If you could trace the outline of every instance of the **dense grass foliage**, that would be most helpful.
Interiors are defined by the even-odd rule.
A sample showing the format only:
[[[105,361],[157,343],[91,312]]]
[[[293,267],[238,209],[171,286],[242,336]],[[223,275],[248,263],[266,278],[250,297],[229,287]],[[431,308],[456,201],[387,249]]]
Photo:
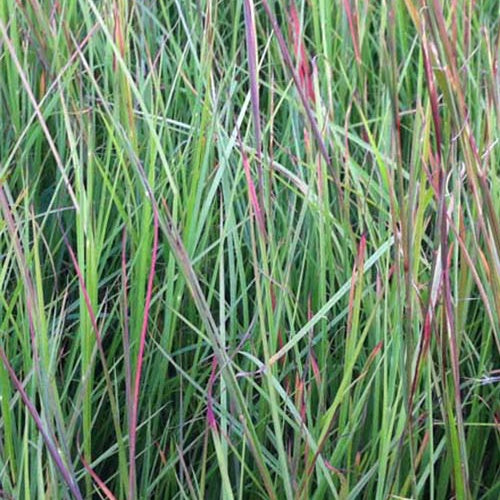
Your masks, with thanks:
[[[499,4],[497,0],[1,0],[0,13],[0,497],[15,499],[111,498],[122,499],[357,499],[496,499],[500,497],[500,295]]]

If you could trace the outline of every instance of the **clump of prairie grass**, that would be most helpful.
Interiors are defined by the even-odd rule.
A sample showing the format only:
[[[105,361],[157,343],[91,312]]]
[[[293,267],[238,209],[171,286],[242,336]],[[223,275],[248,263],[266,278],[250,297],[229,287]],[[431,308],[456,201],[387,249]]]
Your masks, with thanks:
[[[499,460],[500,240],[499,82],[500,19],[497,1],[369,0],[185,0],[59,0],[2,1],[0,7],[0,269],[0,494],[4,498],[106,498],[110,499],[189,498],[351,499],[362,498],[497,499],[500,494]]]

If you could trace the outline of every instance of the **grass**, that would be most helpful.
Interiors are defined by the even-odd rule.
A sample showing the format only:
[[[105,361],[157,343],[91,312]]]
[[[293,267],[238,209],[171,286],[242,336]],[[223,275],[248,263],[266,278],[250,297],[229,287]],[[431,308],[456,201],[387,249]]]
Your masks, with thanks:
[[[111,499],[219,498],[230,499],[497,499],[500,494],[500,365],[500,207],[499,98],[500,10],[497,1],[369,0],[135,0],[5,0],[0,3],[0,257],[0,497],[14,499],[106,498]]]

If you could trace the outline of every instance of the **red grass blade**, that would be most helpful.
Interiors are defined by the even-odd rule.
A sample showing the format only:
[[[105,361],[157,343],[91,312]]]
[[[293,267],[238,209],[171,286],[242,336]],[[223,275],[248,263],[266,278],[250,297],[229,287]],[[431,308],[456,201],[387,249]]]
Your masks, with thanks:
[[[259,229],[264,238],[266,237],[266,231],[264,218],[263,214],[256,191],[254,183],[252,177],[250,168],[250,164],[241,142],[241,137],[239,137],[240,147],[244,169],[248,187],[249,199],[255,215]]]
[[[207,390],[207,422],[211,430],[217,431],[217,424],[214,413],[213,408],[213,386],[215,381],[217,368],[218,364],[215,356],[213,357],[211,373],[209,378]]]
[[[110,500],[116,500],[116,498],[106,485],[104,482],[90,466],[86,461],[82,455],[80,459],[84,467],[94,480],[104,495]]]
[[[129,424],[129,439],[130,453],[129,476],[129,495],[132,499],[136,497],[136,460],[135,462],[137,428],[138,408],[140,389],[140,385],[146,338],[152,294],[154,277],[155,277],[157,253],[158,247],[158,230],[159,226],[158,219],[158,212],[156,206],[153,206],[153,220],[154,228],[153,245],[150,269],[147,286],[142,327],[140,337],[139,350],[136,367],[131,420]]]
[[[303,36],[303,30],[301,26],[297,10],[294,2],[292,2],[290,8],[290,24],[291,36],[293,40],[295,56],[297,63],[299,80],[301,84],[303,93],[314,103],[316,99],[314,89],[308,55],[306,51]]]
[[[276,36],[282,55],[283,59],[291,74],[293,79],[303,106],[308,120],[310,122],[311,128],[327,165],[331,168],[332,164],[328,152],[326,145],[323,139],[309,102],[306,95],[303,90],[299,76],[295,70],[293,62],[282,32],[275,16],[269,5],[268,0],[262,0],[262,3],[270,21]]]
[[[123,342],[124,354],[126,403],[128,412],[129,421],[131,421],[132,409],[132,398],[133,400],[132,387],[131,362],[130,355],[130,340],[128,314],[128,287],[126,253],[127,233],[124,227],[122,237],[122,252],[121,263],[122,285],[123,294],[122,298],[123,304]]]
[[[244,0],[245,29],[250,80],[251,97],[255,139],[257,155],[258,187],[257,194],[263,210],[264,208],[263,174],[262,171],[262,142],[261,135],[260,110],[258,72],[257,41],[253,0]]]
[[[358,40],[357,25],[355,18],[355,14],[353,14],[349,0],[343,0],[344,8],[346,12],[347,17],[351,36],[353,44],[355,55],[356,61],[359,65],[361,63],[361,59]]]

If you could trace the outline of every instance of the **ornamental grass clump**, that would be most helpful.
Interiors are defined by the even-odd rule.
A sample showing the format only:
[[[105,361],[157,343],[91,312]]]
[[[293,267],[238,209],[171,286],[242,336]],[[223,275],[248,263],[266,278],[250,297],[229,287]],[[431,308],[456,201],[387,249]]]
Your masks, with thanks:
[[[58,0],[0,1],[0,336],[0,497],[12,499],[368,499],[495,500],[500,497],[499,406],[500,299],[499,12],[498,1],[369,0]]]

